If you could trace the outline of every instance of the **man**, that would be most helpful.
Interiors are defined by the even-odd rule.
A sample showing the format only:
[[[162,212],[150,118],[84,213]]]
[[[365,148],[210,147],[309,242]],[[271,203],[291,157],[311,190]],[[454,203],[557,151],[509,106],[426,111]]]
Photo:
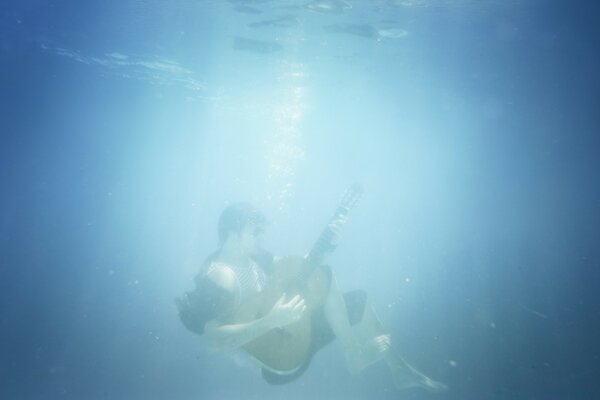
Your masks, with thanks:
[[[263,292],[270,283],[274,264],[274,258],[260,247],[260,237],[265,228],[266,220],[262,213],[246,203],[239,203],[227,207],[220,216],[218,227],[219,249],[208,257],[200,273],[195,279],[196,289],[177,301],[181,320],[188,329],[204,336],[213,348],[225,351],[241,349],[271,331],[283,328],[300,320],[307,311],[307,305],[300,295],[289,296],[282,294],[264,315],[244,322],[239,322],[233,317],[242,306]],[[283,384],[298,378],[306,370],[314,354],[321,348],[335,339],[340,343],[350,372],[357,373],[372,363],[382,360],[388,365],[397,388],[420,387],[432,391],[445,390],[445,385],[428,378],[407,363],[392,350],[391,339],[368,304],[364,292],[357,291],[341,294],[330,270],[326,268],[329,284],[324,301],[311,315],[312,327],[307,357],[298,367],[285,371],[275,370],[263,364],[262,369],[263,379],[272,384]],[[330,223],[331,231],[336,232],[342,222],[338,219]]]

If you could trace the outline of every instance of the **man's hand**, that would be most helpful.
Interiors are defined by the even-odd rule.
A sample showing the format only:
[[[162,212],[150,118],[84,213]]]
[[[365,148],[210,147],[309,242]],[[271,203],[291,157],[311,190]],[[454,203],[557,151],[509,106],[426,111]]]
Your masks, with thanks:
[[[375,352],[379,354],[383,354],[387,352],[391,347],[391,334],[383,334],[373,338],[370,342],[367,343],[367,351]]]
[[[291,300],[286,302],[286,295],[284,294],[274,305],[269,313],[262,318],[242,323],[233,323],[225,324],[215,319],[208,321],[204,326],[205,336],[213,348],[223,351],[231,351],[239,348],[261,336],[273,329],[282,327],[297,321],[302,317],[306,307],[304,300],[298,295],[294,296]]]
[[[290,301],[286,302],[286,294],[283,294],[275,304],[266,317],[274,327],[282,327],[297,321],[301,318],[306,308],[306,306],[303,298],[299,295],[294,296]]]

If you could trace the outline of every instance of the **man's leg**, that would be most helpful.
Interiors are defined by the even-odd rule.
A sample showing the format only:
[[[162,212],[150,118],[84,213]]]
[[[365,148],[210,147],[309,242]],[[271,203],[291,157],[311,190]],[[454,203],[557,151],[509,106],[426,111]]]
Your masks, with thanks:
[[[324,305],[324,310],[325,316],[330,327],[340,344],[347,362],[348,369],[353,373],[358,373],[367,366],[385,357],[385,349],[377,349],[377,340],[373,341],[376,336],[369,336],[367,342],[372,341],[373,347],[369,349],[368,343],[364,343],[356,334],[352,326],[348,316],[348,312],[344,298],[338,287],[334,277],[332,276],[330,291]],[[365,351],[368,349],[372,351]]]
[[[428,377],[406,362],[397,352],[392,344],[390,335],[385,333],[386,331],[383,325],[372,307],[367,304],[361,321],[353,327],[353,329],[359,341],[375,340],[379,344],[374,348],[379,349],[384,349],[384,358],[387,366],[392,374],[396,387],[400,389],[405,389],[413,387],[420,387],[430,391],[436,392],[446,390],[447,386]],[[373,345],[366,349],[373,348]]]
[[[338,287],[334,277],[332,277],[331,286],[324,308],[326,318],[333,332],[340,343],[349,369],[353,373],[357,373],[366,367],[380,360],[384,359],[393,376],[395,385],[401,389],[413,387],[421,387],[431,391],[441,391],[446,389],[446,385],[431,379],[414,368],[395,352],[391,345],[391,339],[370,304],[365,305],[361,320],[353,326],[351,325],[343,296]]]

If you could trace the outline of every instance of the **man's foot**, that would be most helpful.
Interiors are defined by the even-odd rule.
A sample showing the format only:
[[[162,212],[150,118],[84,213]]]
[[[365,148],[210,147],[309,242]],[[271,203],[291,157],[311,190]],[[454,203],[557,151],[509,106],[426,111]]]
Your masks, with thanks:
[[[345,349],[346,360],[349,369],[351,373],[355,374],[361,371],[368,366],[382,359],[390,349],[391,345],[391,338],[389,334],[386,334],[377,336],[368,341],[363,346],[357,343],[350,348]]]
[[[412,388],[421,388],[434,393],[442,392],[448,389],[448,386],[441,382],[433,380],[411,366],[398,356],[393,356],[388,359],[388,364],[394,380],[395,386],[401,390]]]
[[[442,392],[448,390],[448,386],[442,382],[436,381],[428,377],[424,376],[422,377],[425,378],[421,380],[419,386],[426,390],[431,391],[429,392],[437,393]]]

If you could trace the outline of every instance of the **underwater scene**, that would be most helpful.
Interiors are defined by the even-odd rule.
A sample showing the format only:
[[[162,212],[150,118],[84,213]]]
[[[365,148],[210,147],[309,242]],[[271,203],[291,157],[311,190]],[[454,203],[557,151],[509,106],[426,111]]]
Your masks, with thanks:
[[[183,400],[592,399],[600,398],[600,13],[596,1],[512,0],[3,0],[0,9],[0,399]]]

